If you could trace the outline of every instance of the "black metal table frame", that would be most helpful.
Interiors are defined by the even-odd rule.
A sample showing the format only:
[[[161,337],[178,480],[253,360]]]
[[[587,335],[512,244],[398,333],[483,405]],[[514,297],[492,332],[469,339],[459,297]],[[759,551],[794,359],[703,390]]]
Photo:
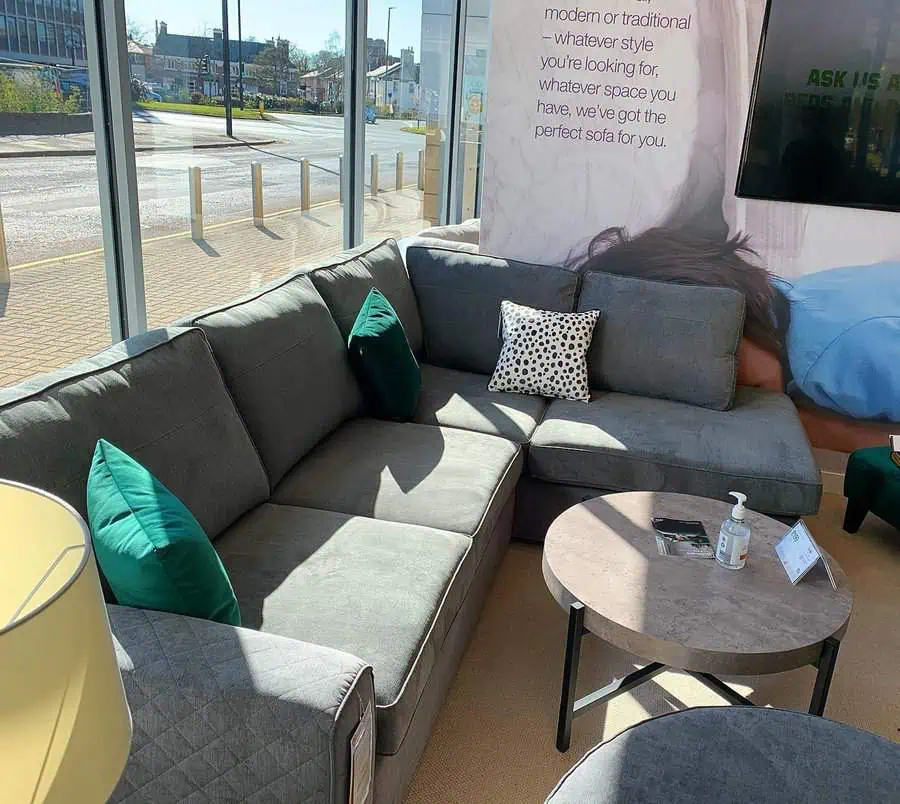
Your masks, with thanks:
[[[577,602],[570,606],[556,745],[558,751],[565,752],[569,749],[573,719],[640,685],[670,668],[658,662],[653,662],[611,683],[605,687],[576,700],[575,695],[582,637],[588,632],[584,625],[585,609],[583,603]],[[837,638],[829,637],[824,642],[820,656],[814,665],[818,670],[808,714],[823,716],[837,658],[840,643]],[[753,702],[710,673],[685,671],[734,705],[755,706]]]

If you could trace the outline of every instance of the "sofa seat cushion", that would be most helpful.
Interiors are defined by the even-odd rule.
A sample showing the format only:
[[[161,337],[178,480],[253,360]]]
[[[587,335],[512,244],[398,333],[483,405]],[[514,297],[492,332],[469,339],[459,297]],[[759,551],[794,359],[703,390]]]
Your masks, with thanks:
[[[534,477],[548,481],[615,491],[641,490],[670,491],[726,500],[729,490],[746,492],[752,509],[775,515],[799,515],[817,512],[821,496],[820,475],[796,410],[786,395],[757,389],[739,388],[733,410],[715,411],[681,403],[615,393],[595,393],[590,404],[554,400],[535,433],[529,453],[529,469]]]
[[[464,599],[476,568],[471,538],[461,534],[337,513],[266,503],[236,522],[215,544],[232,580],[246,627],[340,649],[373,664],[377,707],[377,751],[394,754],[400,745],[452,621]]]
[[[422,384],[419,405],[415,420],[423,424],[436,425],[499,436],[521,444],[528,443],[547,407],[547,402],[543,397],[512,393],[498,393],[487,391],[490,376],[459,371],[422,364]]]
[[[475,536],[491,530],[520,475],[522,462],[520,447],[502,438],[460,430],[409,423],[399,423],[359,418],[345,424],[308,455],[276,488],[270,502],[322,509],[392,521],[425,526]]]

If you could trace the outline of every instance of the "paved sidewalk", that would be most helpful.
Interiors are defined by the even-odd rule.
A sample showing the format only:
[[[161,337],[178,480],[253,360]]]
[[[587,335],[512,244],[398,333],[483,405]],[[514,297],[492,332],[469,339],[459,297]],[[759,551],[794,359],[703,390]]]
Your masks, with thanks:
[[[268,137],[242,138],[228,138],[224,133],[224,118],[222,124],[222,133],[195,128],[172,126],[149,122],[133,121],[135,148],[137,152],[176,150],[229,148],[251,145],[259,146],[272,144],[278,140]],[[42,135],[0,135],[0,158],[93,155],[95,151],[94,132],[76,134]]]
[[[162,326],[190,313],[241,295],[303,264],[328,257],[342,249],[342,208],[335,203],[319,206],[306,213],[292,212],[267,216],[265,229],[256,229],[250,220],[207,227],[205,241],[193,242],[188,233],[146,241],[143,247],[148,326]],[[58,368],[100,350],[110,343],[105,266],[102,253],[62,259],[38,266],[12,270],[9,288],[0,283],[0,387],[13,384],[33,374]],[[370,241],[413,234],[429,226],[422,218],[422,193],[409,188],[400,192],[389,192],[365,201],[365,240]]]

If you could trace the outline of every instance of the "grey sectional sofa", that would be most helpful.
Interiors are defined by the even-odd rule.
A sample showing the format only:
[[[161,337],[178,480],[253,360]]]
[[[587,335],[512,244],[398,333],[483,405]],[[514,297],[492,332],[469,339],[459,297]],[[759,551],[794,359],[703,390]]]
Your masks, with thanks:
[[[390,241],[296,272],[245,298],[127,341],[66,369],[0,392],[0,475],[50,490],[85,513],[85,485],[95,442],[101,436],[133,455],[184,501],[208,533],[227,568],[240,603],[243,629],[109,604],[110,618],[134,723],[132,756],[113,800],[128,802],[275,801],[348,802],[391,802],[403,797],[511,535],[539,540],[548,523],[563,507],[606,490],[661,489],[722,497],[734,486],[748,491],[755,508],[788,517],[816,511],[821,493],[818,472],[793,406],[778,394],[724,387],[735,404],[724,410],[599,389],[588,405],[486,391],[497,352],[497,311],[503,298],[550,309],[574,310],[580,303],[584,279],[573,272],[486,259],[438,246],[413,246],[402,259],[396,243]],[[402,424],[369,418],[343,346],[356,311],[373,284],[390,298],[422,363],[423,390],[416,421]],[[742,324],[742,299],[698,297],[687,314],[697,326],[716,326],[721,304],[733,310],[731,329]],[[662,363],[650,371],[679,377],[677,344],[657,344]],[[628,367],[627,353],[613,366],[592,355],[592,380],[600,384]],[[600,350],[613,349],[608,337],[623,321],[611,306]],[[373,716],[372,739],[358,739]],[[644,377],[648,356],[633,372]]]

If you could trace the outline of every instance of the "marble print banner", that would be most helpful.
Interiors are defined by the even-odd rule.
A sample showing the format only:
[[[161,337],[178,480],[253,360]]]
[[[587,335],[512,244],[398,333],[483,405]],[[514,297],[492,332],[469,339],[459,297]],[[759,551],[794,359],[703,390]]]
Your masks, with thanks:
[[[900,220],[895,213],[739,199],[734,195],[766,0],[494,0],[482,209],[482,252],[552,264],[583,252],[592,237],[610,226],[625,226],[633,235],[655,226],[699,231],[721,237],[746,232],[765,267],[787,279],[843,265],[859,265],[900,258]]]

